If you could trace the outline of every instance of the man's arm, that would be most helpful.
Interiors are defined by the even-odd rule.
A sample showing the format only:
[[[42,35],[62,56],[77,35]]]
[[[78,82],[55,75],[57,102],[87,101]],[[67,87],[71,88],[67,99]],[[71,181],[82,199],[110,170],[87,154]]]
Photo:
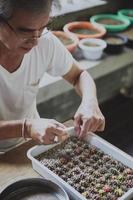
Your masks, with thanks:
[[[80,69],[78,65],[74,63],[71,69],[67,74],[63,76],[63,78],[73,85],[78,94],[82,97],[82,101],[87,101],[92,98],[97,100],[96,93],[96,89],[95,84],[93,80],[87,71],[85,70]]]
[[[78,65],[79,64],[74,63],[71,69],[67,74],[63,76],[63,78],[73,85],[78,94],[82,97],[81,103],[74,117],[74,122],[75,128],[79,137],[80,137],[84,136],[88,131],[96,132],[94,131],[103,131],[105,126],[105,121],[104,117],[101,112],[99,108],[97,99],[96,90],[95,84],[93,80],[87,71],[82,70]]]
[[[10,121],[0,121],[0,140],[15,138],[23,137],[22,136],[22,129],[23,121],[21,120],[12,120]]]
[[[39,118],[37,119],[29,119],[6,121],[0,121],[0,140],[23,137],[26,138],[31,138],[37,142],[43,144],[50,144],[54,143],[55,137],[57,137],[59,141],[63,141],[67,136],[66,128],[67,127],[53,119],[49,119]]]

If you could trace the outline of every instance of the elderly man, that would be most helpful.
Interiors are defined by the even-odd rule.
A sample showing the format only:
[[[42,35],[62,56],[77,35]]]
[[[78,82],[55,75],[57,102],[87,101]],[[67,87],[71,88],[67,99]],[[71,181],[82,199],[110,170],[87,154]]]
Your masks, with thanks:
[[[27,138],[31,138],[40,143],[49,144],[54,141],[55,136],[61,137],[66,134],[65,126],[55,120],[51,119],[40,118],[37,112],[36,105],[36,97],[38,90],[38,86],[41,79],[46,72],[53,76],[62,76],[63,78],[74,86],[77,92],[82,98],[79,107],[74,116],[74,125],[78,137],[82,137],[89,131],[103,131],[105,124],[105,120],[99,108],[96,95],[96,90],[94,82],[87,71],[82,71],[72,56],[55,36],[50,31],[48,32],[46,28],[48,23],[52,4],[52,0],[0,0],[0,148],[6,148],[19,142],[22,137]]]

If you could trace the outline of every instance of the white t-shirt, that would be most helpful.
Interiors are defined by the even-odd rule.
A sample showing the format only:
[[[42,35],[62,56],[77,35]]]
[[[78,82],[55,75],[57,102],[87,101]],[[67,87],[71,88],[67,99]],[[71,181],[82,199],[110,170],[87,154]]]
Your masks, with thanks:
[[[11,73],[9,72],[0,65],[0,120],[11,120],[27,118],[34,118],[39,117],[36,107],[36,98],[39,87],[39,83],[43,76],[45,72],[46,72],[53,76],[61,76],[66,74],[71,68],[74,61],[72,56],[67,50],[61,42],[50,32],[48,34],[38,40],[38,45],[25,55],[19,68],[15,72]],[[6,148],[19,141],[16,139],[11,139],[4,141],[0,141],[0,149],[6,147]]]

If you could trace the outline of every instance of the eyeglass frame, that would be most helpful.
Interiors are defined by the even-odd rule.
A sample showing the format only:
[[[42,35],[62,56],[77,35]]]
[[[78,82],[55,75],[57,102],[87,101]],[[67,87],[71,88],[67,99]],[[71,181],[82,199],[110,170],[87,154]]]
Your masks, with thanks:
[[[10,29],[15,33],[15,35],[24,40],[36,38],[36,39],[41,37],[46,34],[50,31],[47,26],[43,28],[39,28],[43,30],[41,32],[42,32],[41,34],[40,36],[29,36],[31,37],[27,36],[29,37],[25,36],[24,37],[19,35],[23,34],[19,32],[20,31],[15,30],[15,28],[11,25],[10,24],[6,19],[0,16],[0,18],[3,22],[7,24]],[[33,30],[33,32],[36,31],[40,32],[40,31],[41,30]],[[46,28],[46,32],[44,32],[43,31],[45,31]],[[29,33],[28,30],[27,33]]]

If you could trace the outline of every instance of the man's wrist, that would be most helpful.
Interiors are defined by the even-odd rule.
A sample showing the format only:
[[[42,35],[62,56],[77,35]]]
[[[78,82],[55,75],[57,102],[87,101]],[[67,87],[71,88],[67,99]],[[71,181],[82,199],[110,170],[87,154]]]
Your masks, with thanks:
[[[31,138],[31,121],[29,119],[25,119],[24,122],[24,134],[23,135],[25,136],[22,136],[26,139],[27,138]]]
[[[83,98],[82,100],[82,104],[84,104],[88,105],[88,103],[91,103],[98,104],[98,101],[96,97],[91,97],[93,98]]]

